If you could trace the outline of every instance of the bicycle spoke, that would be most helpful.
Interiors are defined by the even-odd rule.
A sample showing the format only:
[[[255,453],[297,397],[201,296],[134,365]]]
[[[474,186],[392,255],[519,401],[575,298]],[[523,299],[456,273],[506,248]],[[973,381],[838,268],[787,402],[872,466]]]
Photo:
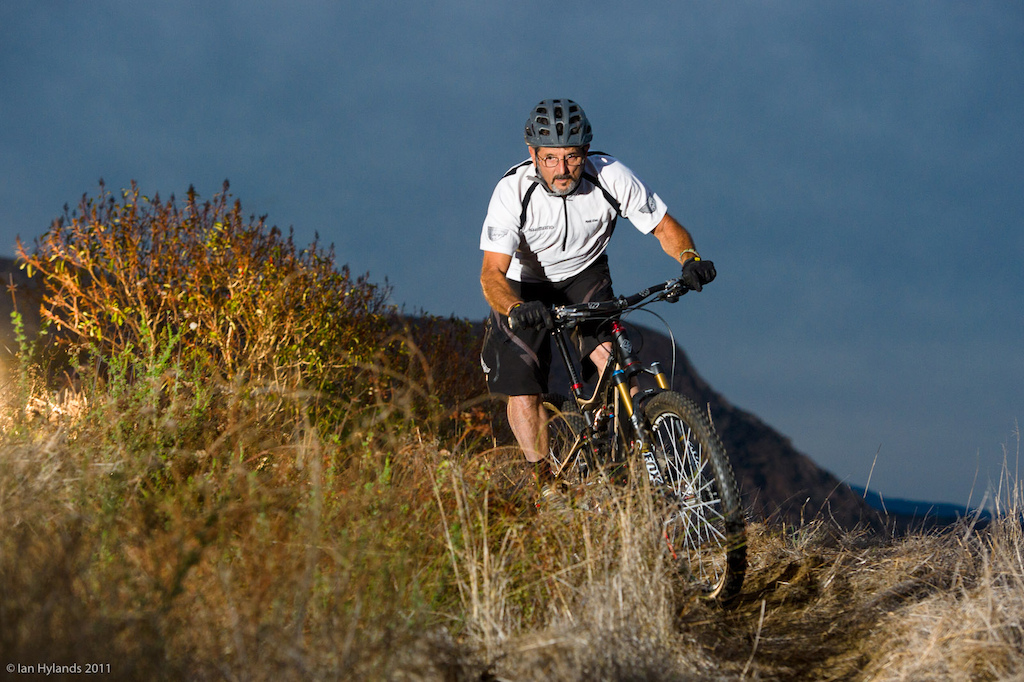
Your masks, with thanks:
[[[716,590],[726,572],[727,548],[729,543],[722,500],[700,442],[689,425],[676,415],[669,413],[657,419],[654,424],[655,448],[661,457],[660,463],[665,481],[665,500],[671,508],[663,522],[664,536],[671,546],[674,537],[696,579],[711,591]]]

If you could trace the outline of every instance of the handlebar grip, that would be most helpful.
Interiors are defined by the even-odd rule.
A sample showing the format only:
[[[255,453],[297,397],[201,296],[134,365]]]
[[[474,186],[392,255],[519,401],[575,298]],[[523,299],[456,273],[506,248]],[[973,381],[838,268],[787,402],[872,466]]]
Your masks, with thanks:
[[[541,323],[530,325],[517,325],[511,315],[507,315],[506,318],[510,330],[514,331],[521,328],[524,329],[531,329],[529,328],[538,329],[545,328],[545,324]],[[549,311],[552,321],[558,320],[555,307],[550,307]]]

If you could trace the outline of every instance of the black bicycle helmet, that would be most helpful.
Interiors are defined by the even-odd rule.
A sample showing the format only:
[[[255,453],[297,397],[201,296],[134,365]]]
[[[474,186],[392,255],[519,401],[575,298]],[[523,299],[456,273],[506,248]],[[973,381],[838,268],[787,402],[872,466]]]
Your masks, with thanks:
[[[527,144],[533,147],[579,147],[590,143],[593,137],[591,126],[582,108],[570,99],[545,99],[533,109],[525,127],[525,139]]]

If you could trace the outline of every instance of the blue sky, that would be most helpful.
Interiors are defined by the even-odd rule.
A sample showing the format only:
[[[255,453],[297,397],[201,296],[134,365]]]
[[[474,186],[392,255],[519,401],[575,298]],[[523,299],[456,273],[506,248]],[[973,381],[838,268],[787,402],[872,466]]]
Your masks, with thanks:
[[[311,241],[315,232],[336,246],[339,261],[393,286],[393,301],[411,310],[478,318],[487,311],[478,290],[479,230],[492,188],[503,171],[526,156],[520,132],[531,105],[546,97],[571,97],[584,106],[595,128],[595,147],[618,156],[656,190],[718,268],[720,278],[703,292],[663,310],[702,375],[733,403],[758,415],[819,463],[853,484],[863,485],[878,453],[870,486],[884,495],[960,503],[979,498],[998,473],[1006,447],[1012,466],[1018,450],[1013,433],[1024,408],[1024,4],[1002,2],[709,2],[589,3],[567,9],[540,2],[154,2],[4,0],[0,12],[0,251],[13,256],[15,235],[31,242],[67,204],[96,191],[100,177],[115,190],[137,180],[145,193],[183,194],[190,184],[209,198],[227,178],[244,208]],[[617,290],[626,293],[677,272],[653,238],[644,237],[621,224],[610,252]]]

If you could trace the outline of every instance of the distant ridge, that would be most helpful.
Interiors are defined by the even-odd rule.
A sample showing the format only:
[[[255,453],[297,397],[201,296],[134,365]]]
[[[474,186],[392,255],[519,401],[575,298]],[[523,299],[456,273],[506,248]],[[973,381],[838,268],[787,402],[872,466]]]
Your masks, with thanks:
[[[744,502],[752,517],[796,525],[820,515],[846,528],[860,526],[899,532],[948,525],[976,515],[979,524],[986,524],[991,517],[987,511],[970,509],[964,506],[884,497],[877,492],[851,486],[819,466],[793,446],[790,440],[749,412],[735,406],[718,393],[698,374],[682,348],[677,344],[674,388],[702,405],[707,405],[735,470],[744,498]],[[646,348],[651,358],[661,359],[667,372],[673,349],[672,340],[661,331],[630,324],[642,359]]]
[[[993,515],[987,510],[960,505],[885,497],[876,491],[870,490],[865,493],[865,489],[855,486],[849,486],[854,493],[861,496],[873,508],[885,514],[902,518],[914,527],[942,525],[947,525],[966,518],[974,518],[987,523]]]
[[[18,302],[18,311],[22,314],[27,330],[32,331],[38,328],[38,312],[39,303],[38,298],[30,286],[30,280],[24,271],[18,268],[17,262],[13,259],[8,257],[0,257],[0,283],[2,287],[0,291],[0,352],[10,352],[8,346],[13,340],[13,329],[11,323],[11,313],[14,309],[14,300],[11,289],[12,285]]]

